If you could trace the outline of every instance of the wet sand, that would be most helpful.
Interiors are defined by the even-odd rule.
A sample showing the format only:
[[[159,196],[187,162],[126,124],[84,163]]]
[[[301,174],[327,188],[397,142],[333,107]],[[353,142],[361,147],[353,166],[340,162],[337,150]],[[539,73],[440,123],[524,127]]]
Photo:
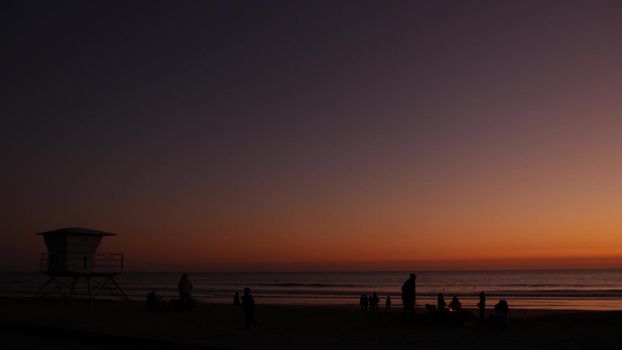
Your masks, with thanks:
[[[0,336],[5,344],[24,349],[34,348],[60,349],[180,349],[213,348],[236,349],[248,348],[263,349],[375,349],[379,348],[464,349],[615,349],[622,348],[622,312],[586,312],[531,310],[512,310],[509,329],[495,329],[475,323],[462,326],[453,326],[431,322],[425,318],[423,310],[419,310],[415,319],[405,319],[397,308],[390,312],[364,313],[352,306],[284,306],[258,304],[256,314],[258,328],[250,332],[244,329],[240,309],[232,305],[201,304],[192,312],[145,312],[142,302],[78,301],[69,302],[29,299],[0,299]]]

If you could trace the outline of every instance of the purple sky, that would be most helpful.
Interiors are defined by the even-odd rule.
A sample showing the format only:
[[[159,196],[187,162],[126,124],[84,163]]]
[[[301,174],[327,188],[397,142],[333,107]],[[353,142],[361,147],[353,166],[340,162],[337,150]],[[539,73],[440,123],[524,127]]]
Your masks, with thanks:
[[[6,241],[0,248],[0,269],[31,269],[43,244],[31,233],[64,226],[83,226],[121,233],[111,247],[134,257],[132,268],[188,266],[228,268],[237,261],[282,266],[299,263],[377,260],[500,258],[486,253],[499,242],[515,246],[518,256],[545,256],[561,237],[575,237],[549,256],[590,256],[581,235],[592,234],[594,256],[622,255],[622,219],[615,218],[622,192],[622,1],[238,1],[54,2],[9,1],[0,4],[2,149],[0,234]],[[466,252],[458,254],[403,248],[410,243],[433,244],[437,239]],[[146,239],[155,240],[150,248],[143,247]],[[568,227],[580,228],[568,235]],[[387,246],[374,248],[379,240]]]

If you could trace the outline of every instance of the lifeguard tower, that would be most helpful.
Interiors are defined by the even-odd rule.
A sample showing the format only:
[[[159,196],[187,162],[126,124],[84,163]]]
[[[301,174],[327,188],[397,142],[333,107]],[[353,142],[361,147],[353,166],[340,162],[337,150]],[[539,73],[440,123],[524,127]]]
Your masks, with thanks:
[[[97,249],[104,237],[116,234],[83,228],[72,227],[37,233],[43,237],[48,251],[41,254],[39,271],[50,277],[47,281],[39,290],[36,295],[41,297],[53,294],[60,295],[67,298],[88,296],[90,300],[98,295],[108,295],[117,296],[125,300],[129,300],[115,279],[123,270],[123,254],[118,253],[108,254],[97,253]]]

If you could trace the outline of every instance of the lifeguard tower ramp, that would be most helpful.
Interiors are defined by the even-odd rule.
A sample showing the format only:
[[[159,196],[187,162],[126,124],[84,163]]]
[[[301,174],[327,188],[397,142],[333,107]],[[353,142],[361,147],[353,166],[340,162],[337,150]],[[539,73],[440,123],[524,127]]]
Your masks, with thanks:
[[[103,237],[116,235],[111,233],[83,228],[72,227],[37,233],[43,237],[48,251],[40,254],[40,272],[50,277],[35,295],[41,297],[57,295],[68,299],[75,298],[85,298],[92,299],[99,295],[104,296],[114,296],[125,300],[129,299],[115,279],[123,271],[123,253],[97,253],[97,249],[102,241]]]

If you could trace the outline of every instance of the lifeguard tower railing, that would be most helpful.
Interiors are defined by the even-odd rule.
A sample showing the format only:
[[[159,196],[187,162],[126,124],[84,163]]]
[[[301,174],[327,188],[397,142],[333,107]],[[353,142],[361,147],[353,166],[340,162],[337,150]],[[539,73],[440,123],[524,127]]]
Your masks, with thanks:
[[[66,253],[60,256],[56,255],[52,255],[46,252],[40,254],[40,272],[52,276],[90,275],[94,276],[117,275],[123,271],[124,257],[122,253],[106,253],[94,254],[86,256],[80,253]]]

